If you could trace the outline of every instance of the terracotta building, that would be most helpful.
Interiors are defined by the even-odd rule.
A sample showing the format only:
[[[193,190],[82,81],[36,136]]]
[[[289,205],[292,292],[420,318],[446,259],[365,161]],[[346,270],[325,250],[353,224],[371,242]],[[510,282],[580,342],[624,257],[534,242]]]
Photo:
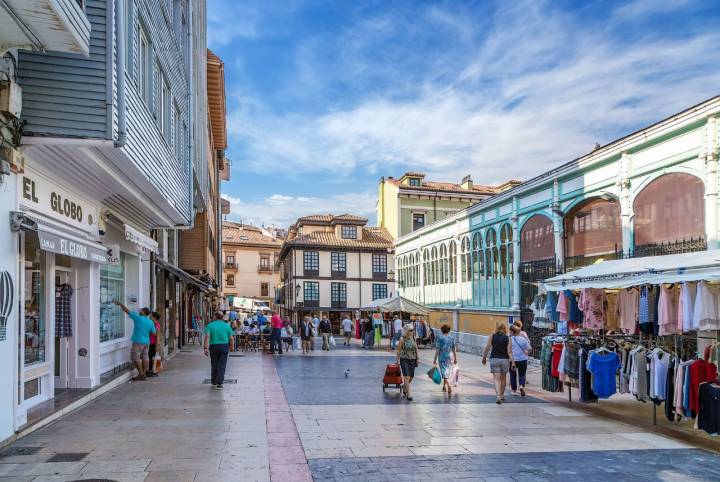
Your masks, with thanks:
[[[273,231],[249,225],[226,221],[222,223],[223,230],[222,234],[223,266],[223,293],[229,305],[233,304],[234,298],[239,297],[257,299],[267,302],[271,305],[275,299],[275,291],[280,281],[280,273],[275,267],[276,260],[282,246],[282,240],[276,237]]]

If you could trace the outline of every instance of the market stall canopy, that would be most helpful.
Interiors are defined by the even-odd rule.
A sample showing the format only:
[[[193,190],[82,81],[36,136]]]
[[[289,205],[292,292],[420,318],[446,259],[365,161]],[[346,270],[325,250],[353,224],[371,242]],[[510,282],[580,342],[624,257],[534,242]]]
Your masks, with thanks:
[[[600,288],[608,289],[617,288],[624,288],[646,284],[652,284],[673,283],[687,281],[720,281],[720,250],[707,250],[689,253],[605,261],[545,280],[544,285],[548,291],[559,291],[567,289]]]
[[[398,312],[404,312],[414,314],[419,314],[426,315],[430,312],[424,306],[400,296],[395,296],[376,300],[369,304],[362,307],[361,310],[364,311]]]

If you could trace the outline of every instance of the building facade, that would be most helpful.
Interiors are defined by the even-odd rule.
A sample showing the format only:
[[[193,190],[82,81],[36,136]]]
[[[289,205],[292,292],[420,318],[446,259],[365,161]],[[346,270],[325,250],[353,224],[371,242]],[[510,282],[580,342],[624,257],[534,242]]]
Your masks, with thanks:
[[[641,256],[710,249],[718,247],[718,168],[720,97],[715,97],[667,119],[596,149],[590,153],[397,240],[395,249],[401,295],[435,308],[430,318],[434,324],[449,322],[455,326],[465,347],[470,349],[479,345],[482,334],[490,333],[496,321],[519,317],[533,298],[537,281],[603,260],[624,256]]]
[[[224,260],[223,269],[223,293],[229,305],[232,306],[234,298],[242,297],[262,300],[272,306],[275,302],[275,294],[280,284],[280,274],[276,262],[282,246],[282,240],[277,238],[271,231],[253,226],[225,221],[222,225],[222,251]]]
[[[3,298],[12,297],[14,307],[0,349],[9,360],[0,377],[8,387],[0,412],[12,414],[10,422],[1,420],[0,441],[31,425],[59,392],[97,388],[128,366],[132,323],[112,302],[119,299],[131,308],[155,307],[157,261],[177,259],[176,228],[189,226],[194,216],[193,181],[194,160],[206,152],[195,152],[193,140],[198,129],[192,107],[195,76],[192,62],[199,56],[189,39],[204,35],[205,3],[200,0],[151,1],[132,0],[40,1],[5,3],[0,15],[0,43],[10,50],[14,67],[11,89],[22,89],[21,102],[14,115],[23,128],[10,130],[13,146],[11,168],[2,170],[0,214],[10,223],[2,230],[2,268],[7,274]],[[13,21],[19,30],[33,32],[32,40],[24,43],[12,38],[17,33]],[[166,333],[178,333],[174,317],[164,319]]]
[[[413,232],[429,224],[433,223],[514,186],[521,182],[513,180],[497,186],[478,185],[474,184],[470,175],[465,176],[460,183],[425,181],[425,174],[416,172],[408,172],[398,179],[391,177],[380,179],[378,186],[378,200],[376,206],[378,226],[385,228],[395,239]]]
[[[354,316],[360,308],[374,300],[392,296],[395,291],[395,268],[392,239],[386,228],[367,227],[367,218],[346,214],[341,216],[327,215],[313,215],[300,218],[289,229],[277,262],[281,272],[281,285],[278,295],[281,314],[297,321],[307,314],[323,312],[329,314],[330,319],[338,319],[346,315]]]

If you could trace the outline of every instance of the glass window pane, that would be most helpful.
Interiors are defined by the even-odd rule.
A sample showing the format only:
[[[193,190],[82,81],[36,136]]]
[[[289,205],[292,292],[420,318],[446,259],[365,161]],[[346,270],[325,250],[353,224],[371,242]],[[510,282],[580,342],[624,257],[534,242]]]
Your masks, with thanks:
[[[125,315],[120,308],[113,303],[114,299],[125,303],[124,278],[124,274],[125,254],[121,252],[119,265],[102,265],[100,269],[100,342],[105,342],[125,337]]]
[[[45,254],[40,248],[37,234],[28,233],[25,237],[25,336],[24,342],[25,346],[25,365],[45,362],[46,336],[46,303]]]
[[[615,202],[598,198],[582,204],[568,213],[565,222],[565,230],[567,238],[567,257],[602,254],[614,252],[622,247],[622,229],[619,205]]]
[[[521,230],[520,241],[521,261],[531,261],[550,258],[554,256],[554,237],[552,220],[546,216],[542,215],[534,215],[526,221]]]

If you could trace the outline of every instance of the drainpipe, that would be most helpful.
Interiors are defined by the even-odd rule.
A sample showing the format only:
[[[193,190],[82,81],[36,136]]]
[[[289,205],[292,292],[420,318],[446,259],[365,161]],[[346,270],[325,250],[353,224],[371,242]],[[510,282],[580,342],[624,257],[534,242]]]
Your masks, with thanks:
[[[118,137],[114,144],[115,148],[120,148],[124,146],[127,140],[126,125],[126,81],[125,77],[126,55],[126,37],[125,20],[123,14],[125,10],[124,5],[125,0],[115,0],[114,9],[116,37],[116,60],[118,108]],[[107,80],[110,89],[112,89],[112,75]]]
[[[187,86],[188,90],[187,94],[188,114],[188,144],[187,148],[188,154],[187,164],[188,180],[188,196],[189,222],[188,229],[193,229],[195,217],[194,208],[194,178],[193,174],[194,148],[195,127],[194,118],[194,101],[193,60],[193,25],[194,13],[193,9],[194,1],[188,2],[188,12],[187,47],[188,51],[187,66]],[[206,55],[206,52],[202,52],[201,55]]]

